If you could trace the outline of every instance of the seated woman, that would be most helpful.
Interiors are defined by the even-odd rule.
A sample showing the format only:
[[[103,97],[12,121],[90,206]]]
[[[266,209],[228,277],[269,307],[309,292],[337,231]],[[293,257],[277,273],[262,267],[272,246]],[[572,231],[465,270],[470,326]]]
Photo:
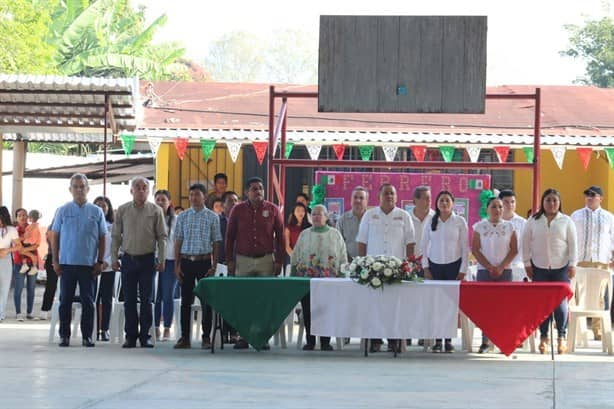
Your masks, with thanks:
[[[516,233],[512,224],[503,220],[503,201],[497,197],[492,197],[487,204],[487,210],[488,218],[480,221],[473,226],[472,252],[478,262],[477,281],[512,281],[512,270],[510,265],[518,252]],[[487,337],[483,334],[479,353],[483,353],[492,349]]]
[[[341,264],[347,263],[347,255],[345,243],[339,231],[327,225],[328,217],[327,209],[322,205],[315,205],[311,211],[313,226],[301,232],[291,257],[292,275],[306,277],[336,277],[340,271]],[[301,301],[306,332],[306,343],[302,350],[315,350],[315,337],[310,332],[311,327],[310,312],[310,294],[308,293]],[[320,337],[322,351],[332,351],[333,349],[330,343],[330,337]]]

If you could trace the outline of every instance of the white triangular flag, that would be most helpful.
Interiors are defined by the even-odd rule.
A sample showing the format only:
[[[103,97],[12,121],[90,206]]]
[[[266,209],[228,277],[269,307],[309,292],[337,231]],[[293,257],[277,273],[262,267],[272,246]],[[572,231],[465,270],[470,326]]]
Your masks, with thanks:
[[[160,146],[162,142],[163,138],[159,137],[148,137],[147,139],[152,153],[154,158],[156,157]]]
[[[311,160],[318,160],[322,147],[322,145],[306,145]]]
[[[226,141],[226,144],[233,163],[235,163],[238,157],[239,153],[240,152],[242,143],[240,142],[236,142]]]
[[[478,161],[479,156],[481,149],[480,147],[472,146],[467,146],[466,149],[469,156],[471,162],[474,163]]]
[[[564,160],[566,151],[566,147],[562,146],[555,146],[550,149],[555,160],[555,161],[560,169],[562,170]]]
[[[387,161],[392,162],[390,161],[394,161],[398,148],[399,147],[391,145],[387,145],[382,147],[386,160]]]

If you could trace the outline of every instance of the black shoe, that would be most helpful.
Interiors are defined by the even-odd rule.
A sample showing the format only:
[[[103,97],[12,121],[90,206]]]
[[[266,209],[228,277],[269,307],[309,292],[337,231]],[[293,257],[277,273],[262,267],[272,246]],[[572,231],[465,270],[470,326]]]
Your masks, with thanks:
[[[270,345],[268,343],[267,341],[267,343],[263,345],[261,349],[266,351],[270,350]]]
[[[419,339],[418,341],[418,345],[420,346],[424,346],[424,339]]]
[[[302,349],[304,351],[313,351],[315,347],[313,344],[305,344]]]
[[[92,341],[91,337],[84,337],[82,341],[82,346],[87,347],[94,347],[95,345],[96,344]]]
[[[69,343],[70,337],[61,337],[61,342],[59,344],[60,347],[68,347],[70,343],[70,341]]]
[[[238,339],[233,348],[234,349],[247,349],[249,348],[249,344],[243,339]]]
[[[455,350],[454,346],[449,342],[446,342],[445,344],[445,348],[444,348],[446,353],[453,353]]]
[[[443,348],[441,343],[436,343],[431,349],[432,352],[435,353],[441,353]]]
[[[332,346],[333,345],[328,344],[325,344],[321,345],[321,351],[332,351],[334,350]]]
[[[122,348],[135,348],[136,346],[136,340],[134,340],[126,339],[122,346]]]
[[[373,341],[371,343],[371,348],[370,346],[369,352],[372,353],[380,352],[381,348],[381,342],[377,342]]]
[[[140,340],[140,344],[141,348],[154,348],[154,344],[149,341],[149,339],[145,339],[147,340]]]
[[[482,343],[479,348],[478,353],[482,354],[489,351],[490,347],[490,345],[486,343]]]
[[[106,331],[102,331],[100,334],[100,341],[109,342],[110,340],[110,334],[108,330]]]
[[[412,344],[412,339],[407,339],[406,341],[406,345],[409,346],[413,345]]]

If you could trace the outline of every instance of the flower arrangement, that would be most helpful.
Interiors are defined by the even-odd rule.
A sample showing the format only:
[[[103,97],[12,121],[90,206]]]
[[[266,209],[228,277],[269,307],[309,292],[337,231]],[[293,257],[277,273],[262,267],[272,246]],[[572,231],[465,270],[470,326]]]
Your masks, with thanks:
[[[421,270],[421,257],[417,258],[412,256],[411,258],[404,260],[391,256],[366,256],[364,257],[355,257],[348,268],[349,276],[354,279],[360,284],[367,285],[373,288],[382,288],[385,284],[389,285],[403,281],[415,281],[420,282],[424,280],[418,274]]]
[[[295,275],[301,277],[312,277],[318,278],[327,277],[336,277],[334,266],[334,257],[329,255],[325,262],[321,262],[323,261],[314,254],[309,255],[309,263],[298,263],[296,266]]]

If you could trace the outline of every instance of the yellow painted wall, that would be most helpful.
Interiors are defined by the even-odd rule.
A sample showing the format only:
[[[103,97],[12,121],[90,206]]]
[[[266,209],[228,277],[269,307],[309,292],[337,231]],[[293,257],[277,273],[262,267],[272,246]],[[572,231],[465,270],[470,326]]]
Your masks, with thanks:
[[[541,153],[541,180],[540,195],[546,188],[554,188],[560,191],[564,213],[569,214],[575,210],[584,207],[584,197],[583,192],[588,186],[595,185],[601,186],[604,191],[604,196],[602,206],[610,211],[614,210],[614,171],[610,169],[608,161],[603,152],[593,152],[587,170],[585,171],[576,151],[570,148],[566,152],[562,170],[558,167],[550,150],[544,149]],[[532,192],[532,172],[528,170],[516,170],[514,176],[514,189],[517,195],[517,213],[525,217],[527,210],[531,208]],[[524,158],[523,153],[518,153],[516,158]]]
[[[228,176],[228,190],[233,190],[241,195],[243,172],[242,166],[243,158],[243,152],[239,153],[236,163],[233,163],[226,148],[217,145],[206,164],[204,161],[200,144],[190,144],[183,160],[179,159],[173,143],[163,143],[160,147],[156,161],[156,189],[169,189],[172,197],[172,201],[175,206],[189,207],[188,190],[190,185],[197,182],[205,184],[209,189],[213,189],[213,178],[216,173],[222,172]]]

